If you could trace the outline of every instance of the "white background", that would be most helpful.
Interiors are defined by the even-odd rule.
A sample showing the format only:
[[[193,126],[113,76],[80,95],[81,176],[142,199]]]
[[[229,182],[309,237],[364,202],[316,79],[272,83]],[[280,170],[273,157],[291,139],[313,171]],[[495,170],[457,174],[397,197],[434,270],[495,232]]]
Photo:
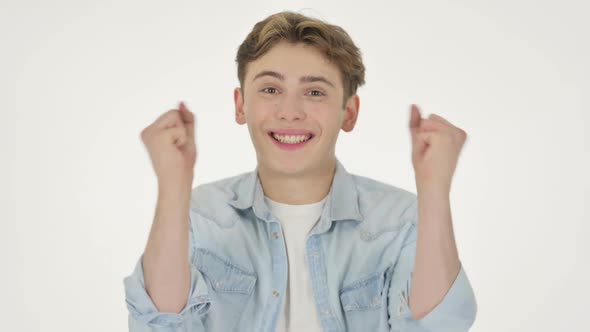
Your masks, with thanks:
[[[458,165],[451,194],[454,225],[461,258],[475,291],[480,309],[472,331],[590,331],[588,312],[590,234],[588,100],[590,83],[589,6],[586,1],[415,1],[409,2],[276,1],[0,1],[0,307],[3,331],[127,331],[127,317],[122,280],[131,272],[146,243],[157,196],[156,179],[139,134],[143,128],[183,99],[197,117],[197,141],[199,152],[194,185],[254,169],[255,156],[246,127],[234,123],[232,89],[238,84],[234,60],[237,47],[255,23],[278,10],[289,9],[322,18],[347,30],[364,54],[367,84],[359,90],[361,105],[359,123],[352,133],[341,133],[336,153],[349,172],[369,176],[415,192],[408,127],[409,103],[417,103],[426,115],[438,113],[469,133]]]

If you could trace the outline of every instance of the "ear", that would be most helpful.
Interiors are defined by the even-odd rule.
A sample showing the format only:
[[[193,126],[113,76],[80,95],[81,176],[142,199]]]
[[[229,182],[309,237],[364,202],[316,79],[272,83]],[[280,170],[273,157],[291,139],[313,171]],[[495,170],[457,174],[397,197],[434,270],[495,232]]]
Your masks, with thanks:
[[[242,125],[246,123],[246,120],[243,108],[243,103],[244,105],[242,92],[240,88],[235,88],[234,91],[235,116],[235,120],[238,124]]]
[[[360,104],[360,100],[357,93],[349,98],[345,106],[344,112],[344,116],[343,121],[341,127],[345,132],[349,132],[353,130],[357,120]]]

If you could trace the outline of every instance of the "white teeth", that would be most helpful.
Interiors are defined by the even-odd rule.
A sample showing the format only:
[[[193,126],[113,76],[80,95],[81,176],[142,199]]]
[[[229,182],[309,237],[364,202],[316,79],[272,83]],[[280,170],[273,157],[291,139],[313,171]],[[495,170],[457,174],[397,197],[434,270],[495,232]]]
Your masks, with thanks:
[[[291,144],[295,144],[303,142],[308,140],[311,138],[311,134],[307,135],[280,135],[273,133],[274,138],[282,143]]]

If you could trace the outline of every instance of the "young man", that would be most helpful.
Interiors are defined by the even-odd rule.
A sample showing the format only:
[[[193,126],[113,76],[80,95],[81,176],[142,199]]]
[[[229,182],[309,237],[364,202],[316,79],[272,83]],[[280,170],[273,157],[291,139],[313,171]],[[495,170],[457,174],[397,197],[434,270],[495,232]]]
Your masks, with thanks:
[[[196,155],[193,114],[183,105],[164,114],[142,132],[141,136],[148,149],[159,182],[159,194],[155,217],[146,248],[133,273],[124,280],[130,331],[467,331],[475,319],[476,303],[472,289],[459,260],[453,234],[449,196],[452,177],[466,134],[436,114],[424,120],[416,107],[412,105],[409,125],[413,147],[412,160],[416,177],[418,196],[399,188],[348,173],[335,156],[335,145],[340,130],[352,131],[356,123],[360,104],[356,90],[364,81],[364,68],[358,48],[341,28],[294,13],[282,12],[257,23],[237,52],[239,86],[234,93],[236,122],[247,126],[257,154],[257,166],[255,171],[191,188]]]

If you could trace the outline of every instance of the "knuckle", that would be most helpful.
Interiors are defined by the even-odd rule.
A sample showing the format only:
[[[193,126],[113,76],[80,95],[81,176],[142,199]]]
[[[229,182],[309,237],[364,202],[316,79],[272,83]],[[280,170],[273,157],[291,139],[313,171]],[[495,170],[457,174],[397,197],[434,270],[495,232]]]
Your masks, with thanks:
[[[176,122],[182,122],[182,119],[179,113],[179,111],[174,111],[176,112],[171,113],[170,118],[171,119],[175,121]]]
[[[147,139],[148,133],[148,128],[144,128],[141,132],[140,134],[140,138],[144,141]]]
[[[158,122],[158,123],[167,121],[170,119],[175,117],[175,114],[178,115],[178,114],[177,110],[173,109],[171,109],[162,114],[156,122]]]
[[[459,137],[463,140],[467,138],[467,134],[464,130],[459,128],[458,133],[459,133]]]
[[[442,140],[446,142],[452,142],[454,139],[453,135],[449,133],[445,132],[441,132],[439,136],[441,140]]]

